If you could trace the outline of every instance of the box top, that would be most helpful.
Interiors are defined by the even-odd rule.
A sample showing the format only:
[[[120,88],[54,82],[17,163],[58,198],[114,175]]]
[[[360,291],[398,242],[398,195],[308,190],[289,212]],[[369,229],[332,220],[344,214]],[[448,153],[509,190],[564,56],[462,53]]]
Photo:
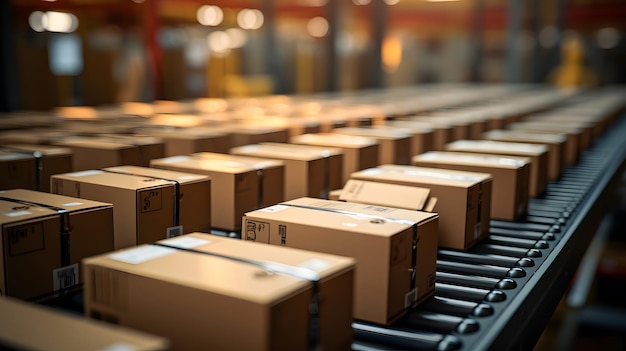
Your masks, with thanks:
[[[332,147],[349,148],[361,148],[374,145],[378,145],[378,141],[374,138],[354,135],[345,135],[333,133],[315,133],[311,134],[306,134],[290,137],[290,143],[316,145]]]
[[[132,190],[136,191],[155,187],[172,186],[172,182],[153,178],[122,174],[111,173],[100,170],[87,170],[83,171],[53,175],[51,179],[61,179],[80,182],[100,185]]]
[[[350,202],[365,203],[416,210],[423,210],[429,199],[430,193],[430,189],[421,187],[400,185],[387,183],[349,179],[344,186],[339,196],[339,200]]]
[[[71,212],[80,210],[104,207],[110,207],[113,205],[108,203],[61,195],[38,191],[22,189],[13,189],[8,190],[0,191],[0,197],[8,198],[27,202],[31,202],[34,204],[41,204],[55,207],[66,210]]]
[[[30,206],[10,201],[0,200],[0,225],[4,225],[9,223],[25,221],[43,217],[54,216],[58,215],[57,211],[41,207]]]
[[[416,120],[393,120],[391,121],[386,121],[385,124],[396,127],[409,128],[416,128],[427,129],[431,130],[436,128],[437,129],[450,129],[453,127],[447,124],[441,125],[437,125],[436,123]]]
[[[266,142],[261,142],[260,145],[264,145],[282,148],[291,152],[297,151],[298,152],[309,152],[313,154],[320,154],[324,157],[326,157],[343,154],[342,148],[331,147],[327,147],[314,145],[294,144],[288,143]]]
[[[363,204],[303,197],[247,213],[245,215],[257,218],[279,220],[284,223],[296,223],[335,230],[339,229],[343,231],[385,238],[390,238],[422,222],[437,218],[438,214],[390,207],[375,206],[367,204]]]
[[[487,132],[483,133],[482,137],[486,139],[499,140],[534,142],[539,143],[557,144],[564,143],[567,137],[561,134],[539,133],[526,132],[522,131],[508,130],[492,130]]]
[[[140,146],[152,145],[159,144],[163,144],[163,139],[155,136],[139,135],[133,135],[109,134],[106,134],[95,137],[99,140],[123,143],[127,143],[131,145]]]
[[[220,154],[216,153],[203,152],[190,155],[175,156],[158,159],[154,159],[150,161],[150,166],[174,166],[192,170],[220,172],[225,173],[240,173],[285,166],[283,161],[258,158],[254,158],[235,155]]]
[[[458,140],[445,145],[446,150],[453,151],[461,151],[459,150],[467,151],[495,153],[502,152],[509,152],[513,154],[527,156],[540,155],[545,153],[549,150],[546,145],[526,143],[496,141],[490,140]]]
[[[522,122],[512,123],[506,126],[512,130],[532,131],[530,132],[539,131],[552,132],[556,134],[566,133],[567,134],[581,134],[582,130],[580,127],[566,124],[562,124],[558,122],[540,121],[526,121]]]
[[[386,121],[384,125],[373,125],[372,128],[374,129],[397,130],[403,133],[408,134],[416,135],[417,134],[425,134],[432,133],[433,129],[427,125],[421,125],[416,123],[415,125],[408,124],[404,125],[399,124],[395,124],[396,121]]]
[[[280,144],[276,143],[270,144],[263,143],[261,144],[252,144],[233,148],[229,151],[233,154],[266,158],[273,158],[285,160],[311,161],[331,156],[331,152],[335,154],[341,153],[338,149],[334,149],[336,152],[332,152],[333,149],[315,148],[311,146],[301,145],[297,145],[300,147],[290,147],[294,144]]]
[[[443,164],[450,164],[474,166],[508,169],[518,169],[531,162],[530,159],[526,157],[514,156],[503,156],[490,154],[470,153],[443,151],[430,151],[425,153],[412,157],[412,162],[415,163],[423,162]]]
[[[132,166],[117,166],[105,168],[102,170],[123,173],[140,176],[175,181],[181,184],[187,184],[210,180],[210,176],[176,171],[166,170],[148,167]]]
[[[87,148],[93,149],[114,150],[120,150],[127,149],[135,147],[127,143],[112,141],[98,140],[94,140],[87,138],[81,137],[77,138],[71,137],[70,138],[55,142],[55,145],[70,147]]]
[[[313,207],[325,209],[334,209],[342,211],[356,212],[388,218],[391,221],[398,220],[401,222],[411,221],[409,222],[419,223],[433,219],[438,218],[438,214],[434,213],[402,209],[393,207],[377,206],[372,206],[368,204],[362,204],[339,201],[320,199],[307,197],[304,197],[284,202],[285,205],[293,205]]]
[[[335,128],[330,132],[334,133],[352,135],[370,137],[378,139],[389,140],[394,140],[410,138],[411,135],[409,131],[400,129],[371,128],[369,127],[344,127],[342,128]]]
[[[230,238],[223,238],[205,234],[195,233],[162,241],[155,245],[143,245],[89,258],[82,261],[84,265],[104,267],[132,274],[166,281],[170,283],[230,296],[260,304],[272,305],[292,294],[306,289],[312,284],[310,280],[320,279],[343,269],[352,269],[354,263],[352,259],[283,247],[258,244]],[[292,274],[276,273],[277,272],[292,272]]]
[[[158,126],[153,127],[143,127],[136,129],[137,133],[161,138],[170,139],[197,140],[226,137],[228,134],[225,132],[221,132],[212,128],[204,128],[200,127],[194,128],[158,127]]]
[[[34,160],[34,156],[32,154],[22,153],[6,150],[0,150],[0,161],[4,162],[22,160],[27,160],[31,159]]]
[[[60,156],[71,155],[72,152],[70,148],[48,145],[24,144],[10,144],[6,145],[0,146],[0,150],[8,152],[14,152],[14,150],[18,152],[28,152],[33,153],[37,152],[44,156]]]
[[[0,343],[19,349],[38,350],[161,350],[168,349],[169,343],[167,339],[127,328],[72,315],[41,306],[4,296],[0,301]]]
[[[408,119],[411,121],[417,121],[421,122],[430,123],[437,126],[467,126],[471,122],[464,118],[460,118],[452,116],[413,116]]]
[[[467,188],[472,186],[492,179],[491,175],[486,173],[470,172],[434,168],[410,166],[406,165],[381,165],[377,167],[359,171],[352,173],[351,178],[366,180],[374,180],[379,179],[384,180],[433,185],[442,185]]]

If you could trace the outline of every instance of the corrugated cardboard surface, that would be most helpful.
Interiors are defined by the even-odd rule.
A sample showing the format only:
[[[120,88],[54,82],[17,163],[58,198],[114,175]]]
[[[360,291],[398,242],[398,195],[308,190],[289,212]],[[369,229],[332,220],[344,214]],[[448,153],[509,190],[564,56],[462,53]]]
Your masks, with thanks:
[[[174,182],[147,177],[110,173],[99,170],[90,170],[63,174],[53,176],[51,186],[53,193],[111,203],[114,207],[115,241],[115,248],[119,249],[143,243],[153,242],[167,237],[169,228],[174,226],[175,187]]]
[[[412,157],[412,163],[417,166],[448,169],[491,174],[493,179],[491,205],[491,217],[495,219],[508,220],[516,220],[526,213],[528,202],[529,167],[530,159],[526,157],[510,156],[497,156],[488,154],[462,153],[443,151],[434,151]]]
[[[354,318],[382,324],[387,324],[403,315],[415,302],[433,294],[436,256],[436,246],[437,214],[310,198],[300,198],[274,206],[247,213],[243,220],[242,239],[352,257],[357,259],[355,307]],[[418,275],[412,287],[410,270],[414,267],[411,261],[414,257],[421,261],[417,263]],[[416,250],[412,246],[414,234],[419,237]]]
[[[352,337],[351,322],[351,305],[354,263],[352,259],[293,249],[274,247],[196,233],[171,239],[160,243],[177,248],[149,245],[91,258],[84,261],[87,273],[85,304],[87,314],[116,321],[120,324],[171,338],[175,349],[240,350],[291,350],[306,349],[308,344],[309,305],[314,285],[309,281],[280,273],[271,273],[259,266],[241,261],[248,260],[299,267],[311,273],[319,273],[320,342],[323,349],[349,349]],[[205,253],[227,256],[231,258],[217,257]],[[197,252],[184,251],[179,248],[193,249]]]
[[[0,304],[0,348],[8,347],[10,349],[62,351],[78,350],[128,350],[157,351],[169,349],[169,341],[164,338],[133,330],[72,315],[29,303],[25,303],[9,298],[2,298]]]
[[[0,262],[0,290],[4,294],[22,299],[43,299],[51,297],[54,291],[73,287],[83,281],[79,265],[81,259],[113,250],[113,209],[111,204],[21,189],[1,191],[0,211],[4,214],[0,218],[2,230],[1,250],[3,258]],[[60,211],[67,212],[69,217],[62,220]]]
[[[489,222],[490,218],[492,178],[489,174],[418,167],[397,165],[382,165],[379,167],[352,173],[352,179],[356,179],[429,188],[432,196],[438,199],[437,212],[440,216],[439,227],[439,247],[464,250],[488,236]]]
[[[151,166],[157,168],[191,173],[208,175],[211,179],[212,187],[211,203],[213,228],[236,231],[241,229],[241,218],[245,212],[284,201],[284,185],[285,167],[282,161],[255,158],[215,153],[198,153],[187,156],[182,156],[153,160]]]
[[[491,154],[498,155],[523,156],[531,158],[530,169],[529,197],[535,197],[540,195],[544,192],[548,179],[548,153],[549,149],[547,145],[512,142],[503,142],[487,140],[461,140],[446,145],[446,151],[463,152]]]

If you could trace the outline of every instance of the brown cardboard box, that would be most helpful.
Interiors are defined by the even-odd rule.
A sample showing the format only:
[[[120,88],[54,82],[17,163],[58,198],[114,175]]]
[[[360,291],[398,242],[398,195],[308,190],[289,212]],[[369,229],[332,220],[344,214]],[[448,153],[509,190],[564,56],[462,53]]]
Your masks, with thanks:
[[[63,290],[73,288],[83,281],[79,265],[81,259],[113,250],[113,209],[111,204],[22,189],[14,189],[0,192],[0,225],[2,229],[2,239],[0,243],[0,294],[28,300],[43,300],[51,297]]]
[[[548,179],[548,145],[511,142],[502,142],[486,140],[460,140],[446,145],[446,151],[475,153],[516,156],[528,157],[531,159],[530,168],[529,197],[535,197],[540,195],[544,192]]]
[[[232,154],[253,157],[281,160],[285,165],[285,201],[305,196],[327,198],[330,190],[336,189],[342,186],[343,152],[337,148],[327,148],[315,146],[280,143],[263,143],[237,147],[230,150]]]
[[[140,166],[149,167],[149,160],[166,157],[165,156],[166,145],[164,140],[158,137],[142,135],[131,135],[109,134],[98,136],[97,140],[107,141],[130,144],[139,148],[140,158]]]
[[[2,298],[0,304],[0,349],[7,350],[46,350],[50,351],[113,350],[160,351],[169,349],[169,341],[164,338],[133,330],[100,322],[58,311],[51,308],[24,302],[9,298]]]
[[[290,138],[290,143],[297,144],[318,146],[338,148],[342,150],[344,155],[343,164],[343,173],[342,182],[348,181],[351,173],[363,169],[376,166],[378,162],[379,144],[377,140],[373,138],[326,133],[318,134],[306,134]]]
[[[212,186],[211,203],[212,218],[211,227],[217,229],[237,231],[241,229],[241,218],[245,212],[284,201],[285,164],[281,161],[205,152],[184,156],[177,156],[154,160],[150,163],[152,167],[190,173],[208,175],[211,179]]]
[[[369,205],[309,198],[301,198],[247,213],[243,219],[242,239],[351,257],[357,260],[354,318],[381,324],[388,324],[400,317],[418,302],[433,294],[435,276],[438,214]],[[413,280],[410,272],[413,268],[416,273]]]
[[[180,228],[175,224],[176,191],[174,182],[156,178],[106,172],[102,170],[89,170],[78,172],[53,175],[51,183],[51,189],[53,193],[111,203],[114,207],[114,249],[119,249],[151,242],[180,234]]]
[[[583,131],[579,128],[574,128],[563,125],[552,125],[541,122],[538,123],[534,122],[516,122],[518,123],[513,123],[508,126],[509,129],[519,131],[540,134],[550,134],[561,135],[566,137],[564,148],[565,153],[564,156],[566,165],[574,165],[578,161],[580,153],[583,151],[581,144],[582,144],[582,137]]]
[[[410,186],[350,179],[345,185],[337,199],[343,201],[357,203],[361,203],[405,209],[429,212],[434,212],[434,208],[436,203],[436,198],[430,197],[430,189]]]
[[[7,145],[0,147],[0,151],[5,151],[9,153],[15,152],[20,154],[31,155],[35,161],[34,167],[31,167],[29,172],[34,172],[35,180],[34,184],[26,184],[26,181],[32,179],[32,175],[20,174],[21,170],[14,174],[0,177],[0,179],[4,179],[10,181],[12,176],[17,176],[22,184],[11,186],[0,186],[0,189],[10,189],[21,188],[47,192],[50,192],[50,177],[54,174],[72,172],[72,156],[71,149],[66,148],[42,145],[15,144],[13,145]]]
[[[382,166],[353,173],[351,178],[356,179],[429,188],[432,196],[437,198],[437,211],[440,217],[439,226],[439,247],[463,250],[468,248],[488,236],[490,219],[492,178],[489,174],[398,165],[380,165]]]
[[[5,189],[10,189],[21,188],[32,189],[36,187],[38,183],[37,178],[37,160],[31,153],[31,155],[24,153],[17,153],[13,151],[0,150],[0,190]]]
[[[411,156],[423,153],[433,149],[434,132],[432,128],[418,125],[411,126],[410,124],[404,126],[398,121],[386,121],[384,125],[375,125],[374,128],[389,129],[399,128],[407,133],[412,135],[411,148]]]
[[[437,126],[445,128],[448,127],[452,128],[452,132],[451,141],[466,139],[470,139],[470,124],[468,121],[452,117],[440,116],[412,116],[407,119],[410,121],[414,121],[419,122],[428,123],[434,126]]]
[[[19,144],[44,145],[49,145],[75,134],[64,130],[50,129],[25,129],[23,130],[14,130],[2,132],[0,134],[0,145]]]
[[[526,132],[510,130],[492,130],[483,134],[483,138],[486,140],[509,142],[517,142],[547,145],[549,149],[548,154],[548,176],[549,180],[555,180],[559,178],[565,165],[565,147],[566,137],[562,135],[548,134],[538,134]]]
[[[432,145],[429,151],[432,150],[443,150],[444,145],[454,140],[454,129],[451,125],[432,122],[433,121],[428,122],[424,120],[412,120],[410,116],[405,120],[399,120],[391,122],[387,122],[391,125],[395,127],[402,127],[413,128],[417,127],[424,128],[429,128],[433,130],[433,134]]]
[[[351,326],[354,260],[350,258],[287,248],[243,242],[239,240],[200,234],[191,234],[160,242],[156,245],[148,245],[90,258],[83,261],[86,270],[85,309],[87,315],[114,320],[121,325],[164,336],[171,340],[174,350],[308,350],[310,320],[309,305],[316,302],[319,308],[319,347],[325,350],[342,350],[350,348],[352,337]],[[314,284],[318,293],[314,296]]]
[[[70,148],[73,155],[73,171],[80,171],[122,165],[141,165],[141,153],[139,147],[126,143],[108,141],[90,140],[83,138],[75,138],[77,139],[68,138],[67,140],[55,142],[55,145]]]
[[[165,156],[169,157],[172,156],[185,155],[198,152],[210,152],[227,153],[232,144],[231,137],[228,133],[218,131],[213,128],[205,127],[183,128],[161,128],[153,127],[151,128],[140,128],[136,130],[137,133],[148,135],[160,138],[164,140],[166,145]]]
[[[532,115],[527,117],[524,121],[549,121],[553,123],[568,125],[572,125],[577,127],[591,130],[591,140],[593,140],[601,135],[609,125],[608,121],[603,116],[592,113],[588,114],[579,114],[568,112],[561,112],[557,110],[552,112],[548,112],[545,114]]]
[[[289,140],[289,129],[285,127],[279,128],[272,128],[264,126],[233,124],[221,126],[218,130],[223,130],[231,135],[232,147],[234,147],[265,142],[287,143]]]
[[[583,151],[589,148],[594,138],[593,124],[588,122],[584,122],[561,120],[553,120],[549,117],[536,119],[530,117],[519,123],[525,125],[546,127],[550,131],[563,132],[567,133],[572,130],[574,135],[579,131],[580,132],[579,141],[579,151]]]
[[[211,181],[210,177],[203,175],[172,171],[147,167],[125,166],[104,168],[103,171],[122,173],[147,177],[170,181],[179,184],[177,207],[179,219],[175,220],[174,226],[181,226],[181,233],[202,232],[210,233],[211,227]]]
[[[530,177],[529,166],[531,161],[529,157],[509,156],[502,156],[487,154],[467,153],[444,151],[432,151],[424,154],[413,156],[412,163],[417,166],[448,169],[491,174],[493,179],[491,205],[491,215],[492,219],[511,220],[516,220],[525,214],[528,206],[528,189]]]
[[[366,127],[346,127],[344,128],[337,128],[332,130],[333,133],[374,138],[379,142],[379,147],[378,164],[384,164],[388,163],[395,164],[410,164],[412,136],[408,131],[399,129],[385,129]]]

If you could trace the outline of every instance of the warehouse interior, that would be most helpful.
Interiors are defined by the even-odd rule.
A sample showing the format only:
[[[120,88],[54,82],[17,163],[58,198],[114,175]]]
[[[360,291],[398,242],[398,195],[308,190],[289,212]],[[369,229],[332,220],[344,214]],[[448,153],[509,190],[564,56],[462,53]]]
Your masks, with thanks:
[[[622,299],[626,283],[626,146],[623,136],[626,131],[626,3],[622,0],[182,0],[12,0],[0,2],[0,158],[21,148],[15,144],[32,144],[73,148],[73,172],[128,173],[127,163],[99,165],[104,158],[87,154],[78,162],[81,138],[117,138],[115,142],[137,145],[161,138],[194,138],[202,134],[216,138],[209,148],[179,151],[170,143],[154,160],[143,150],[137,166],[189,172],[190,168],[168,168],[182,157],[197,158],[203,152],[256,157],[245,145],[268,143],[308,144],[298,134],[328,133],[365,136],[349,129],[406,128],[414,121],[423,129],[427,119],[442,118],[427,128],[465,130],[464,137],[451,136],[448,142],[485,138],[490,129],[513,129],[513,125],[555,117],[548,130],[527,126],[527,134],[580,138],[579,152],[561,154],[562,174],[549,176],[544,192],[529,190],[528,211],[510,218],[492,217],[485,237],[463,247],[439,246],[432,295],[401,317],[381,324],[356,318],[351,350],[626,350],[626,305]],[[83,287],[35,303],[55,311],[83,316]],[[389,163],[418,166],[417,153],[450,150],[443,145],[408,150],[404,159],[369,155],[373,164],[354,173]],[[215,224],[222,211],[212,203],[212,235],[246,239],[245,228],[236,214],[233,224]],[[259,186],[255,212],[297,197],[290,195],[271,203],[271,193]],[[58,191],[60,183],[48,183],[38,162],[37,190]],[[289,138],[255,138],[253,130],[288,130]],[[2,335],[4,320],[0,317],[0,349],[29,349]],[[11,190],[12,167],[0,168],[0,191]],[[327,199],[349,179],[371,180],[367,178],[344,177],[337,187],[327,186],[318,197]],[[484,134],[473,134],[472,127],[480,124]],[[40,162],[40,149],[28,149]],[[269,180],[269,166],[265,165],[261,173]],[[76,139],[60,142],[66,132]],[[4,281],[0,291],[12,296]],[[32,206],[31,200],[21,199],[19,205]],[[8,259],[0,267],[10,273]],[[582,146],[585,133],[589,134],[586,149]],[[580,129],[565,125],[575,120]],[[239,139],[220,139],[225,133]],[[32,175],[17,175],[21,182]],[[176,182],[176,199],[182,185]],[[3,202],[12,195],[0,195]],[[452,122],[457,115],[465,119]]]

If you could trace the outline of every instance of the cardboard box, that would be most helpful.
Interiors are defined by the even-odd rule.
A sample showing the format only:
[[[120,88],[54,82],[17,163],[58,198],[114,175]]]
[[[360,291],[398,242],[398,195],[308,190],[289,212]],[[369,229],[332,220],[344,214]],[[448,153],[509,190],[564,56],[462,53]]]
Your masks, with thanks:
[[[526,132],[510,130],[492,130],[483,134],[483,139],[488,140],[508,142],[517,142],[547,145],[549,149],[548,154],[548,180],[557,180],[560,176],[562,171],[565,166],[565,147],[566,137],[562,135],[548,134],[538,134]]]
[[[165,152],[166,157],[190,154],[200,152],[208,152],[227,153],[232,145],[231,136],[227,133],[214,130],[214,128],[201,127],[187,128],[161,128],[153,127],[151,128],[139,128],[135,131],[140,134],[144,134],[163,139],[166,145]]]
[[[464,120],[456,118],[443,116],[434,116],[430,115],[428,116],[412,116],[408,118],[409,121],[413,121],[427,123],[433,126],[438,126],[443,128],[448,127],[452,128],[451,141],[466,139],[470,139],[470,123]]]
[[[356,203],[360,203],[392,207],[404,209],[429,212],[433,212],[437,201],[435,197],[430,197],[430,189],[417,187],[351,179],[347,182],[337,198],[337,200]]]
[[[72,172],[72,154],[71,149],[66,148],[42,145],[15,144],[0,147],[1,155],[7,155],[3,152],[14,153],[33,156],[34,160],[34,167],[31,167],[33,163],[25,161],[17,163],[15,169],[9,166],[10,171],[4,176],[0,176],[0,179],[10,182],[17,180],[20,184],[7,184],[0,187],[0,189],[10,189],[21,188],[39,191],[50,192],[50,177],[54,174]],[[22,172],[34,172],[34,183],[29,183],[32,178],[32,174],[26,174]],[[27,168],[23,170],[19,169],[23,166]],[[1,161],[4,157],[0,156]],[[17,165],[22,162],[22,165]]]
[[[149,160],[166,157],[165,156],[166,145],[164,140],[158,137],[142,135],[131,135],[109,134],[98,136],[97,140],[109,141],[113,142],[130,144],[139,148],[140,158],[139,166],[149,167]]]
[[[442,150],[446,144],[454,140],[454,129],[451,125],[447,124],[435,123],[431,121],[429,122],[425,120],[414,120],[409,117],[405,120],[399,120],[387,123],[395,127],[420,128],[428,128],[433,130],[433,134],[432,145],[429,151],[432,150]]]
[[[467,249],[488,236],[491,205],[492,178],[490,174],[398,165],[381,165],[381,166],[353,173],[351,178],[362,180],[429,188],[432,196],[437,198],[437,211],[440,217],[439,224],[439,247],[463,250]]]
[[[5,189],[12,189],[19,188],[32,189],[36,187],[38,183],[37,177],[38,173],[37,160],[32,154],[21,153],[17,153],[13,151],[0,150],[0,190]]]
[[[585,113],[581,111],[575,113],[557,110],[543,114],[527,116],[525,121],[548,121],[555,123],[566,125],[573,125],[582,128],[591,130],[591,140],[598,138],[610,124],[603,116],[594,114],[597,110],[589,114],[582,114]]]
[[[548,128],[548,130],[553,130],[567,133],[571,129],[576,135],[578,131],[580,131],[579,142],[579,150],[583,151],[590,147],[594,137],[594,125],[588,122],[584,122],[561,120],[557,119],[553,121],[550,117],[542,118],[530,118],[534,116],[530,116],[520,123],[535,126],[539,126]]]
[[[433,149],[434,132],[432,128],[416,125],[411,126],[410,124],[404,126],[398,121],[386,121],[384,125],[375,125],[374,128],[388,129],[387,128],[393,129],[396,128],[406,131],[404,132],[412,135],[411,148],[411,156],[423,153]]]
[[[365,127],[346,127],[344,128],[337,128],[332,130],[333,133],[374,138],[378,141],[379,145],[378,164],[384,164],[388,163],[395,164],[410,164],[412,136],[406,131],[395,129],[385,129]]]
[[[68,138],[67,140],[55,142],[55,145],[70,148],[73,155],[73,171],[80,171],[123,165],[133,165],[140,166],[142,161],[140,148],[130,144],[110,141],[90,140],[83,138],[75,138],[77,139]]]
[[[563,126],[546,124],[542,122],[538,123],[532,122],[517,122],[509,125],[509,129],[519,131],[540,134],[552,134],[565,136],[566,138],[564,149],[565,164],[569,166],[576,164],[583,150],[581,146],[582,133],[582,129]]]
[[[342,186],[343,152],[337,148],[327,148],[316,146],[300,145],[281,143],[263,143],[232,148],[230,154],[245,156],[281,160],[285,165],[285,200],[293,199],[306,196],[324,198],[328,198],[329,191]]]
[[[90,258],[83,261],[86,270],[85,311],[89,316],[115,320],[121,325],[164,336],[171,340],[174,350],[301,350],[309,348],[309,328],[312,321],[318,320],[318,334],[312,327],[311,337],[318,337],[320,349],[329,350],[349,349],[352,341],[351,325],[354,265],[354,259],[313,252],[244,242],[240,240],[200,234],[191,234],[160,242],[156,245],[148,245]],[[308,307],[318,306],[319,314],[315,315],[316,309]]]
[[[502,142],[486,140],[459,140],[446,145],[446,151],[475,153],[501,155],[529,157],[531,161],[529,167],[530,176],[529,189],[529,197],[536,197],[542,194],[545,190],[548,180],[548,145],[510,142]]]
[[[487,154],[451,152],[447,151],[432,151],[424,154],[413,156],[412,163],[416,166],[448,169],[491,174],[492,178],[491,218],[512,221],[518,219],[525,214],[528,206],[528,191],[530,176],[529,168],[530,158],[515,156],[502,156]]]
[[[148,243],[172,236],[181,235],[181,229],[176,223],[175,216],[177,203],[175,183],[171,181],[147,177],[107,172],[100,170],[89,170],[85,171],[53,175],[51,183],[52,193],[105,202],[113,204],[114,224],[114,246],[116,250],[144,243]]]
[[[2,298],[0,304],[0,349],[7,350],[42,350],[57,351],[80,350],[125,350],[160,351],[169,349],[169,343],[167,339],[134,330],[92,320],[38,305],[10,298]]]
[[[295,144],[310,145],[317,146],[338,148],[342,150],[344,155],[343,164],[343,173],[342,182],[345,183],[349,178],[351,173],[359,170],[377,166],[378,161],[379,145],[377,140],[373,138],[326,133],[318,134],[306,134],[290,138],[290,143]]]
[[[356,264],[354,319],[381,324],[389,324],[403,315],[416,304],[434,293],[437,245],[438,214],[361,204],[309,198],[301,198],[247,213],[243,219],[242,239],[315,251],[356,258]]]
[[[285,127],[280,128],[274,127],[274,128],[263,126],[232,124],[228,124],[217,129],[220,131],[224,131],[231,135],[232,147],[243,146],[243,145],[256,144],[263,142],[268,142],[287,143],[289,140],[289,129]]]
[[[173,214],[179,218],[174,220],[173,226],[181,226],[181,233],[202,232],[210,233],[211,227],[211,181],[210,177],[203,175],[172,171],[147,167],[127,166],[119,166],[102,169],[107,172],[114,172],[153,178],[174,182],[175,186],[178,185],[178,199],[175,207],[178,207],[178,213]]]
[[[212,218],[211,227],[217,229],[237,231],[241,230],[241,218],[244,213],[259,208],[269,206],[284,201],[285,165],[282,161],[223,154],[203,152],[185,156],[178,156],[154,160],[150,163],[152,167],[190,173],[208,175],[211,179],[212,186],[211,203]]]
[[[2,239],[0,243],[0,294],[27,300],[44,300],[50,298],[63,291],[75,288],[84,280],[79,264],[81,259],[113,250],[113,209],[111,204],[22,189],[0,191],[0,225],[2,229]]]

